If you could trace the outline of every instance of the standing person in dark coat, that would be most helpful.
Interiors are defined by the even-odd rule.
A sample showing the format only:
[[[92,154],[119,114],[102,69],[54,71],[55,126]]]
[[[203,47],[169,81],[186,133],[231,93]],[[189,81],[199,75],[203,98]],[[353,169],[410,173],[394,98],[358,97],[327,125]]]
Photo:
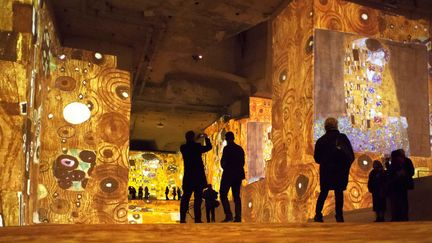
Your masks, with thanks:
[[[392,152],[391,155],[391,163],[389,167],[388,173],[389,183],[389,190],[388,190],[390,201],[391,209],[392,221],[408,221],[409,217],[408,216],[409,209],[408,196],[408,190],[413,189],[413,181],[412,177],[414,174],[414,167],[412,161],[406,157],[404,150],[400,149]]]
[[[334,190],[335,198],[336,222],[344,222],[343,215],[343,192],[347,186],[350,167],[354,159],[354,153],[350,142],[346,135],[339,132],[338,127],[338,121],[334,118],[327,118],[324,125],[326,132],[316,143],[315,147],[314,156],[315,161],[320,165],[320,191],[316,206],[316,214],[314,218],[314,222],[323,222],[322,210],[326,199],[328,195],[329,190]]]
[[[205,147],[199,143],[195,142],[195,134],[193,131],[189,131],[185,134],[186,144],[182,145],[180,148],[184,162],[184,172],[182,190],[183,188],[183,193],[180,204],[180,223],[186,223],[186,214],[189,207],[189,203],[192,193],[194,193],[194,211],[195,223],[202,223],[201,218],[201,213],[202,193],[207,184],[207,181],[204,168],[204,164],[202,158],[202,154],[212,150],[211,142],[205,133],[200,136],[205,138]]]
[[[143,197],[143,189],[141,185],[138,190],[138,199],[142,199]]]
[[[147,186],[145,186],[144,191],[144,197],[147,201],[148,200],[150,195],[149,190]]]
[[[240,191],[242,180],[245,179],[245,170],[244,172],[245,158],[244,151],[241,146],[235,144],[234,139],[234,134],[231,132],[227,132],[225,136],[225,140],[227,141],[227,145],[224,147],[222,156],[221,161],[221,166],[223,171],[220,188],[220,198],[224,209],[225,215],[225,219],[221,222],[229,222],[233,221],[233,217],[232,213],[228,199],[228,192],[231,188],[234,200],[235,206],[235,213],[234,222],[241,222],[241,204]]]
[[[206,215],[207,223],[211,222],[215,222],[215,208],[219,206],[219,202],[217,201],[218,193],[213,189],[211,184],[208,184],[207,188],[203,193],[203,197],[205,200],[206,211]]]
[[[173,187],[172,193],[173,197],[173,200],[176,200],[177,193],[176,192],[176,187]]]
[[[167,200],[169,200],[169,193],[170,191],[168,185],[165,190],[166,201]]]
[[[380,161],[376,160],[373,163],[373,170],[370,172],[368,182],[368,189],[371,194],[372,192],[373,206],[373,210],[376,214],[376,218],[375,222],[385,222],[386,200],[386,188],[387,182],[386,177],[386,173]]]
[[[180,187],[177,187],[177,196],[178,200],[181,200],[182,195],[181,192]]]

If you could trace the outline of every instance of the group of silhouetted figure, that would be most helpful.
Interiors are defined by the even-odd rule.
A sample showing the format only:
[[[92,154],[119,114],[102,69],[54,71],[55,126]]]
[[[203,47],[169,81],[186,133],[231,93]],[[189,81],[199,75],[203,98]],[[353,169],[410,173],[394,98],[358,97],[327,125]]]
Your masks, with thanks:
[[[179,187],[173,187],[171,195],[173,196],[172,200],[176,200],[176,196],[177,198],[177,200],[181,200],[181,194],[182,196],[181,192],[182,193]],[[167,186],[165,190],[165,192],[166,200],[170,200],[169,196],[170,192],[169,186]]]
[[[184,162],[183,190],[183,194],[180,205],[180,223],[186,223],[186,215],[189,209],[189,203],[192,193],[194,194],[194,219],[195,223],[202,223],[201,218],[201,209],[202,199],[205,199],[206,214],[207,222],[215,222],[215,209],[220,204],[217,200],[218,193],[213,189],[211,184],[208,184],[204,168],[204,164],[202,158],[202,154],[212,150],[212,145],[210,140],[206,134],[200,134],[197,138],[192,130],[185,134],[186,142],[180,148]],[[226,145],[223,149],[222,157],[220,162],[223,170],[220,187],[220,198],[225,214],[225,219],[221,222],[241,222],[241,206],[240,191],[242,180],[246,178],[244,169],[245,159],[244,150],[234,142],[234,134],[228,131],[225,135]],[[228,199],[228,192],[231,189],[235,205],[235,216],[233,216]],[[205,146],[196,141],[200,138],[205,138]]]
[[[314,222],[323,222],[323,216],[322,212],[324,204],[330,190],[333,190],[335,195],[335,217],[337,222],[344,222],[343,211],[343,202],[344,198],[343,193],[346,189],[351,165],[354,160],[354,153],[350,142],[347,136],[338,130],[338,121],[334,118],[327,118],[324,125],[326,132],[323,136],[319,138],[315,145],[314,158],[316,162],[320,165],[320,193],[317,200]],[[376,222],[381,222],[385,221],[385,216],[387,201],[390,201],[391,215],[391,221],[408,221],[408,190],[413,189],[414,185],[413,181],[414,169],[412,161],[406,157],[404,149],[399,149],[391,152],[391,156],[385,160],[385,169],[380,161],[376,160],[373,163],[373,170],[369,173],[368,189],[372,193],[373,203],[373,209],[376,214]]]
[[[129,186],[128,191],[129,189],[129,197],[133,200],[140,199],[140,200],[144,199],[145,200],[149,200],[150,196],[149,190],[147,186],[144,188],[144,192],[143,193],[143,188],[141,185],[138,190],[138,196],[137,193],[136,188],[132,186]]]

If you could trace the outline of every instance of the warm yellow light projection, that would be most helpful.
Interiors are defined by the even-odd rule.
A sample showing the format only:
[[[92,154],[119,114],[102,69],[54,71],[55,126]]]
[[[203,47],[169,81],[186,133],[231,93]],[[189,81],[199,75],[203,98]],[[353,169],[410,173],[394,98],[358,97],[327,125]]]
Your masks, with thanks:
[[[69,104],[64,108],[63,113],[64,119],[69,123],[76,125],[80,124],[86,121],[90,118],[91,114],[90,110],[89,109],[85,104],[78,102],[74,102]]]

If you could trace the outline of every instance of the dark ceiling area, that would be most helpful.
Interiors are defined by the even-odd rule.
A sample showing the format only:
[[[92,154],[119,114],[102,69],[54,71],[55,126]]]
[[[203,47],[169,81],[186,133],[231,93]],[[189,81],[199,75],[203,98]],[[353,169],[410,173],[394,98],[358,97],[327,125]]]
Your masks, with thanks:
[[[267,20],[290,1],[285,0],[111,0],[47,0],[53,10],[60,39],[64,46],[85,49],[118,56],[118,67],[131,72],[133,93],[131,123],[131,137],[133,146],[140,149],[156,151],[177,151],[179,146],[184,141],[183,133],[191,129],[199,132],[223,115],[231,115],[230,106],[252,95],[271,98],[271,78],[267,72],[270,40]],[[432,0],[351,0],[349,1],[412,17],[432,15]]]

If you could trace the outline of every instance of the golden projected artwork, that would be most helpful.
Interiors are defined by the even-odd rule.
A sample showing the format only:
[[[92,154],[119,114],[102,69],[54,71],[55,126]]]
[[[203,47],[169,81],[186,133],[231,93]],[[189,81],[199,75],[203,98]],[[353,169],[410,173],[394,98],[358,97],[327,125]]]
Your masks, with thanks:
[[[362,36],[412,42],[425,43],[429,37],[429,22],[425,20],[411,20],[401,16],[388,15],[377,10],[340,0],[293,0],[272,22],[273,50],[273,79],[272,140],[273,144],[272,159],[268,162],[265,173],[265,179],[246,186],[242,189],[243,207],[243,217],[246,221],[257,222],[304,222],[313,217],[315,209],[315,204],[319,191],[319,184],[318,167],[313,160],[314,108],[316,104],[314,98],[314,61],[313,57],[314,47],[314,28],[334,30],[357,34]],[[356,159],[351,169],[348,187],[345,193],[344,211],[371,206],[371,197],[367,190],[367,175],[371,168],[371,160],[380,159],[381,155],[369,153],[356,153]],[[324,214],[328,214],[334,211],[334,198],[331,194],[325,204]],[[330,102],[320,104],[328,107]],[[423,161],[423,167],[428,163]]]
[[[165,190],[167,186],[170,188],[170,199],[172,196],[172,192],[173,188],[181,187],[182,183],[183,169],[183,162],[181,154],[177,153],[175,154],[161,153],[145,152],[131,151],[129,154],[129,162],[130,166],[129,173],[129,181],[128,185],[134,187],[138,193],[140,185],[143,188],[148,187],[150,195],[150,199],[165,199]]]
[[[220,165],[220,160],[222,156],[223,149],[226,144],[225,138],[225,134],[230,131],[234,133],[236,143],[245,148],[246,144],[246,140],[245,125],[246,119],[236,120],[232,119],[226,122],[222,117],[221,119],[211,125],[203,131],[209,136],[212,143],[213,148],[208,152],[204,154],[204,160],[208,183],[212,184],[214,189],[219,192],[222,173],[222,169]]]
[[[215,190],[219,190],[222,173],[222,169],[220,165],[220,160],[222,156],[223,149],[226,144],[225,138],[225,134],[229,131],[233,132],[235,137],[235,142],[241,146],[245,152],[245,168],[246,177],[245,184],[250,183],[264,177],[263,173],[266,161],[271,159],[272,144],[270,135],[271,129],[271,106],[272,102],[270,99],[255,97],[250,97],[249,102],[249,117],[237,120],[231,119],[227,121],[222,118],[217,121],[204,130],[208,134],[214,148],[204,155],[208,182],[212,184]],[[251,169],[254,171],[249,171]]]
[[[2,0],[0,8],[0,71],[0,115],[0,224],[3,226],[14,226],[21,225],[27,222],[26,217],[28,214],[26,206],[29,201],[30,190],[28,181],[30,169],[25,159],[29,147],[29,143],[26,139],[26,130],[29,125],[29,121],[26,117],[28,111],[27,106],[28,75],[30,59],[31,43],[31,35],[25,27],[31,25],[31,18],[28,20],[29,14],[28,10],[32,6],[26,3],[20,3],[10,0]]]
[[[128,152],[129,144],[129,138],[130,86],[130,79],[128,73],[115,69],[115,57],[103,55],[103,59],[95,59],[95,53],[86,51],[62,48],[54,62],[50,62],[50,69],[49,74],[51,78],[43,82],[43,93],[44,97],[43,104],[44,115],[41,120],[42,124],[40,170],[38,180],[38,188],[46,192],[39,196],[36,222],[63,223],[127,223]]]

